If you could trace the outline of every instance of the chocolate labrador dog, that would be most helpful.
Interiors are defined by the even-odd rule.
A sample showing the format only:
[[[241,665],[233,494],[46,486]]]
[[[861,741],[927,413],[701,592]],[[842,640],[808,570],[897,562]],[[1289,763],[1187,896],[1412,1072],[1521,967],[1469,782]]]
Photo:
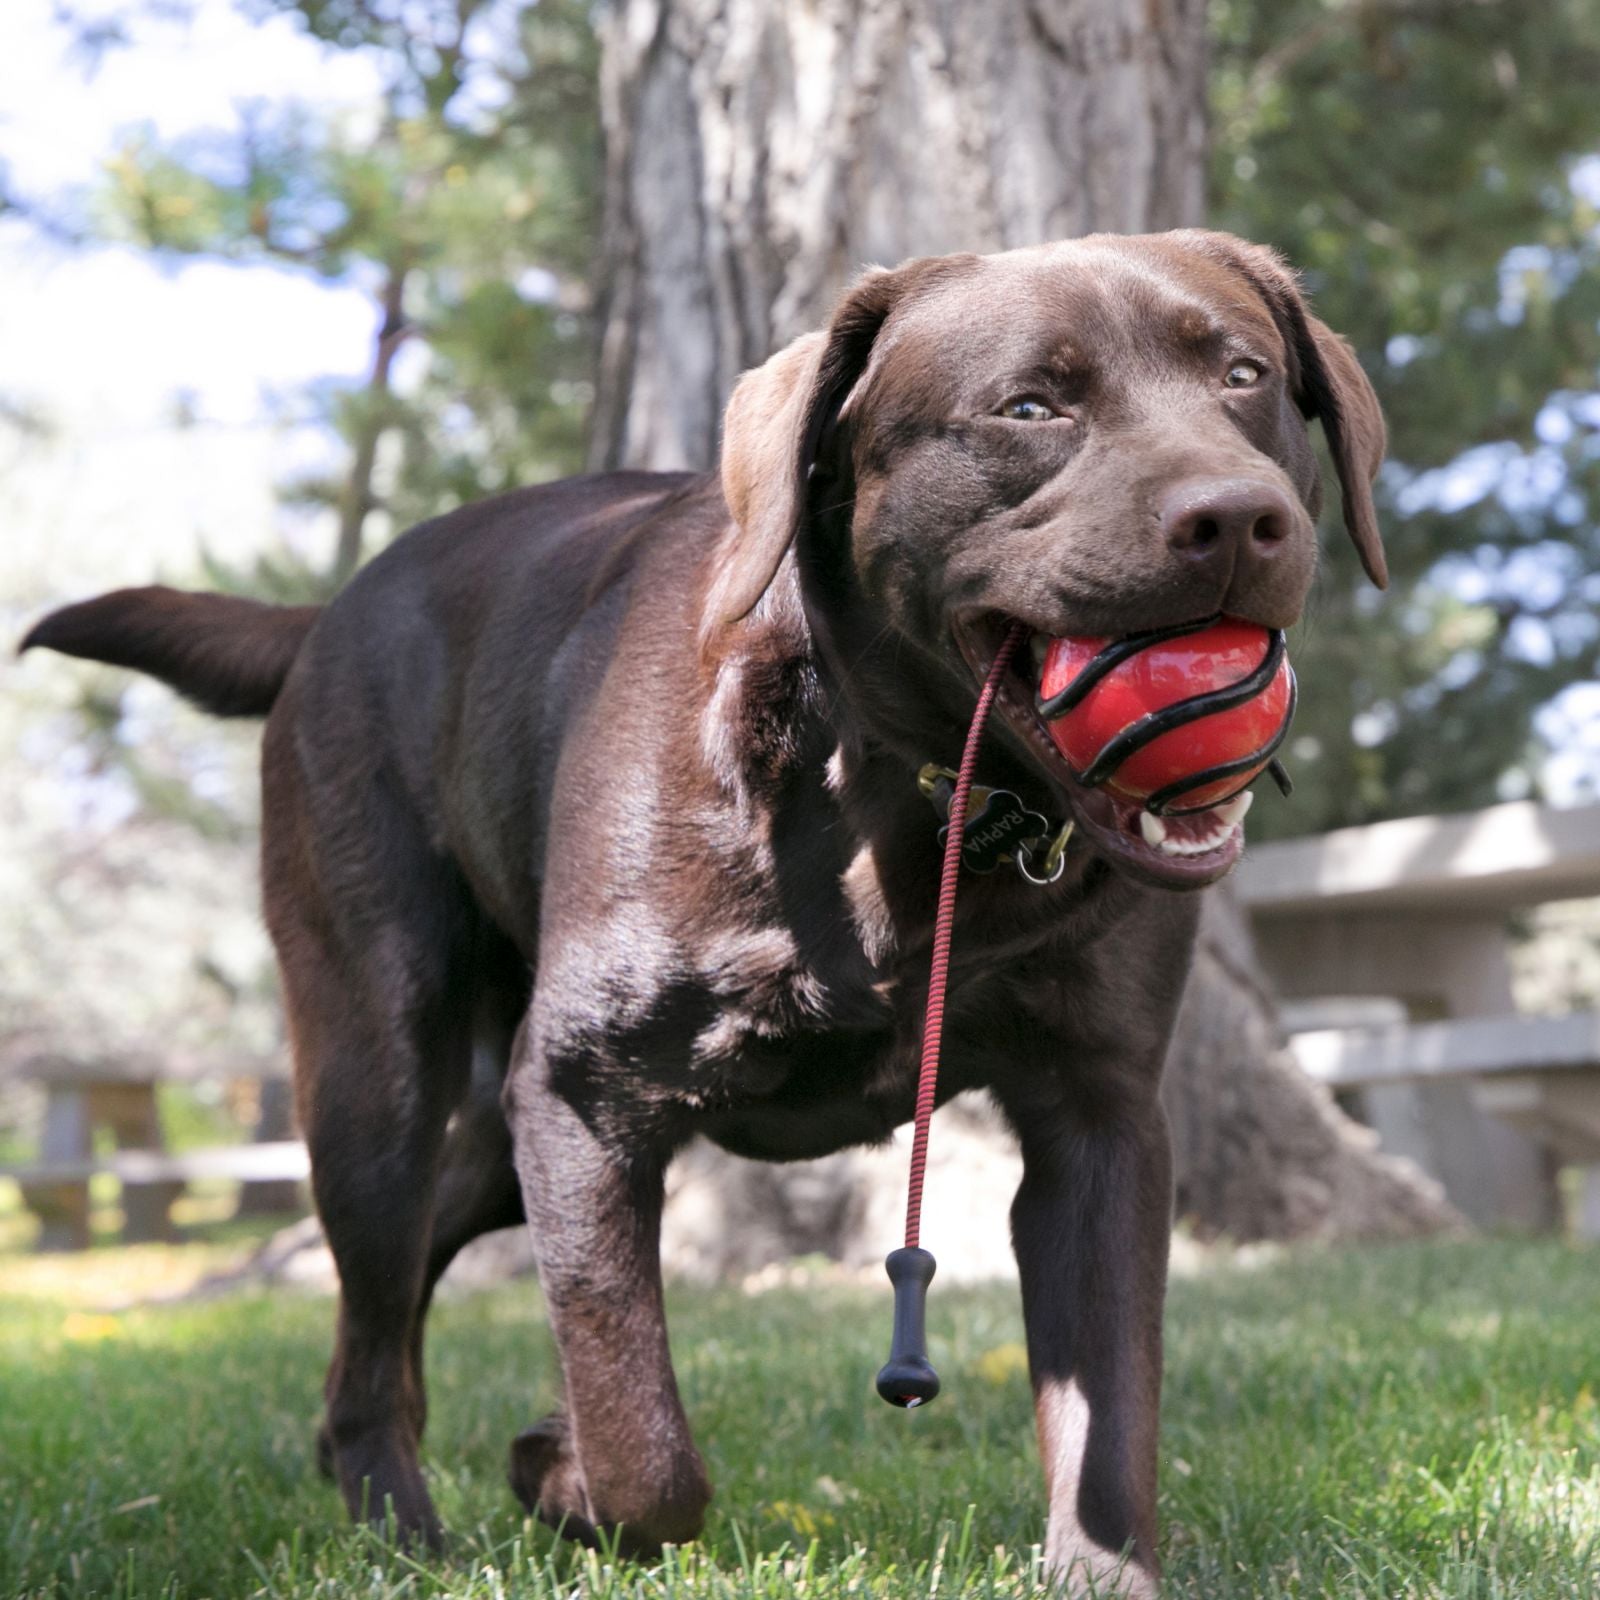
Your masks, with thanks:
[[[440,1532],[420,1468],[423,1320],[436,1279],[466,1240],[526,1216],[564,1370],[564,1407],[512,1443],[510,1478],[523,1503],[579,1538],[614,1529],[637,1552],[695,1536],[712,1492],[669,1362],[657,1250],[665,1168],[696,1133],[746,1157],[792,1161],[882,1139],[911,1114],[939,863],[938,822],[915,779],[924,762],[953,762],[999,639],[1018,620],[1035,636],[1119,635],[1223,612],[1277,629],[1297,619],[1315,568],[1319,477],[1306,420],[1322,422],[1353,540],[1372,579],[1386,579],[1370,490],[1385,438],[1373,392],[1344,343],[1314,318],[1275,255],[1225,235],[1193,231],[915,261],[864,277],[831,320],[741,379],[728,410],[721,476],[622,473],[550,484],[461,509],[405,534],[321,611],[155,589],[122,591],[51,614],[25,642],[151,672],[219,715],[268,715],[263,751],[265,908],[281,964],[314,1190],[343,1284],[322,1446],[349,1506],[431,1543]],[[1048,1500],[1047,1559],[1064,1578],[1153,1593],[1162,1308],[1170,1213],[1169,1142],[1157,1089],[1197,923],[1195,888],[1223,876],[1242,849],[1237,807],[1152,826],[1138,807],[1077,785],[1034,712],[1035,649],[1016,653],[978,773],[1076,828],[1060,880],[1042,887],[1005,872],[966,881],[956,931],[941,1093],[987,1088],[1016,1130],[1026,1167],[1012,1215]]]

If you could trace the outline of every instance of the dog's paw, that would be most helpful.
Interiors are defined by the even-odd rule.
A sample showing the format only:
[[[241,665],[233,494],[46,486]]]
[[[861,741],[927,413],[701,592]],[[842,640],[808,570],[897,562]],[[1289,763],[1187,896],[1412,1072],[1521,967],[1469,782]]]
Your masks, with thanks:
[[[319,1458],[326,1440],[327,1457],[352,1520],[366,1523],[403,1548],[439,1554],[445,1547],[445,1535],[430,1498],[418,1460],[415,1442],[405,1430],[378,1427],[338,1434],[326,1423],[319,1434]]]
[[[566,1417],[555,1413],[517,1434],[510,1447],[508,1470],[510,1486],[523,1507],[566,1537],[592,1547],[598,1543],[597,1531],[589,1516],[588,1499],[581,1470],[573,1451]]]

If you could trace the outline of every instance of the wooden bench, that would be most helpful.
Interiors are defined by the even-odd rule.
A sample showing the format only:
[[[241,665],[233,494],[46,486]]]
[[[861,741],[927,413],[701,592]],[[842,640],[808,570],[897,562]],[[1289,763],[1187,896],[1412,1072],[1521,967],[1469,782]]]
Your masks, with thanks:
[[[1600,1239],[1600,1012],[1585,1011],[1563,1016],[1513,1016],[1363,1029],[1314,1030],[1295,1035],[1289,1043],[1302,1071],[1335,1090],[1369,1090],[1399,1083],[1469,1082],[1477,1109],[1515,1127],[1584,1172],[1576,1222],[1581,1236]]]
[[[1550,1075],[1569,1080],[1575,1074],[1597,1073],[1592,1086],[1600,1105],[1600,1012],[1584,1011],[1562,1016],[1510,1016],[1372,1028],[1308,1030],[1293,1036],[1290,1047],[1306,1074],[1336,1089],[1365,1088],[1401,1080],[1417,1082]],[[1600,1160],[1600,1147],[1590,1159]]]
[[[1410,1156],[1442,1182],[1453,1201],[1479,1224],[1542,1228],[1555,1222],[1554,1166],[1559,1160],[1587,1168],[1581,1223],[1600,1236],[1600,1022],[1593,1014],[1539,1018],[1517,1014],[1511,983],[1508,922],[1515,911],[1550,901],[1600,896],[1600,806],[1558,809],[1518,802],[1457,816],[1406,819],[1253,848],[1235,876],[1236,889],[1253,922],[1262,963],[1281,996],[1299,1003],[1385,996],[1399,1002],[1404,1023],[1300,1032],[1291,1044],[1309,1074],[1355,1097],[1387,1147]]]
[[[110,1174],[124,1184],[185,1184],[195,1180],[228,1179],[244,1182],[299,1182],[309,1177],[309,1160],[305,1145],[296,1139],[190,1150],[179,1154],[134,1150],[114,1151],[76,1161],[0,1167],[0,1174],[25,1185],[58,1182],[82,1182],[101,1174]]]
[[[286,1209],[297,1205],[307,1165],[302,1147],[288,1135],[288,1087],[278,1062],[246,1059],[227,1062],[142,1056],[80,1059],[38,1054],[16,1065],[17,1076],[42,1084],[46,1099],[39,1159],[0,1170],[21,1186],[24,1202],[40,1219],[39,1249],[81,1249],[89,1244],[90,1178],[108,1172],[121,1180],[125,1239],[137,1242],[171,1237],[170,1207],[188,1182],[197,1178],[231,1178],[246,1184],[247,1209]],[[261,1083],[261,1111],[256,1144],[176,1155],[166,1152],[157,1103],[161,1084],[220,1077]],[[94,1149],[96,1132],[107,1131],[115,1148],[101,1154]]]

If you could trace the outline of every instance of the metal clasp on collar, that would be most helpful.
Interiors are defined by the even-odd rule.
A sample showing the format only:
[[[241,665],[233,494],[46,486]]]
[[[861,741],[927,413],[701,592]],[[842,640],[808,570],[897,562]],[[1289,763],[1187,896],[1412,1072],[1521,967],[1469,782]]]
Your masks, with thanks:
[[[1051,841],[1044,854],[1039,873],[1035,873],[1032,868],[1033,852],[1025,847],[1019,850],[1014,861],[1021,876],[1029,882],[1038,886],[1048,886],[1058,881],[1065,870],[1067,845],[1074,830],[1074,821],[1069,819]]]
[[[976,873],[987,874],[1002,864],[1013,863],[1022,877],[1035,886],[1048,886],[1058,881],[1064,872],[1066,848],[1074,827],[1070,819],[1051,837],[1049,819],[1031,810],[1011,791],[974,784],[970,791],[968,816],[963,829],[962,863]],[[940,815],[947,817],[958,774],[935,763],[925,764],[918,773],[918,786]],[[939,833],[942,844],[948,828]]]

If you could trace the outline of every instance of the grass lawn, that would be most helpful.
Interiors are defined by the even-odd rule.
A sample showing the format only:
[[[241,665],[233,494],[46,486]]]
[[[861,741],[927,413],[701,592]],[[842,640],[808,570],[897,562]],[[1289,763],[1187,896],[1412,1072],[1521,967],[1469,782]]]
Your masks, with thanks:
[[[869,1387],[888,1340],[889,1291],[832,1285],[761,1293],[677,1291],[671,1308],[680,1379],[719,1494],[703,1540],[651,1567],[616,1564],[563,1547],[523,1520],[502,1479],[507,1439],[554,1401],[554,1362],[532,1285],[516,1284],[441,1305],[432,1324],[428,1461],[436,1498],[455,1539],[448,1559],[420,1565],[346,1524],[309,1454],[333,1308],[324,1298],[277,1293],[107,1314],[88,1306],[94,1273],[137,1252],[98,1252],[49,1266],[0,1261],[0,1511],[0,1595],[110,1595],[127,1597],[568,1596],[1012,1595],[1034,1588],[1043,1507],[1014,1291],[934,1289],[931,1333],[946,1392],[928,1411],[906,1415],[880,1404]],[[1600,1593],[1600,1251],[1495,1242],[1288,1255],[1259,1265],[1227,1264],[1174,1285],[1170,1305],[1161,1506],[1169,1594],[1217,1599],[1264,1596],[1584,1597]]]

